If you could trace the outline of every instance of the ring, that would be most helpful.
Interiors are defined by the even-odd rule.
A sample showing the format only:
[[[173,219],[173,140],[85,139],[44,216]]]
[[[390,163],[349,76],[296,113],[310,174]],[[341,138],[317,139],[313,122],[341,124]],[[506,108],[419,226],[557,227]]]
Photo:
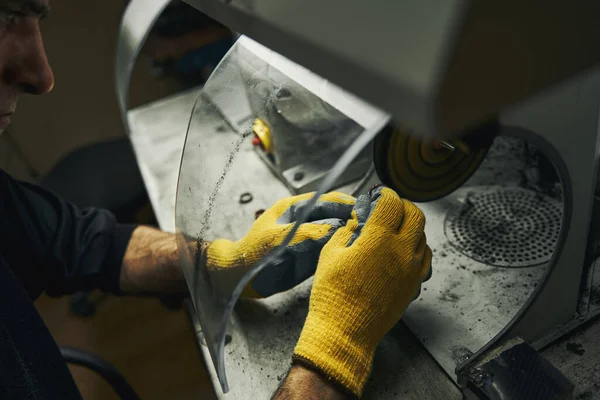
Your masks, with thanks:
[[[250,203],[253,199],[252,193],[246,192],[242,194],[241,195],[239,201],[241,204],[245,204]]]
[[[378,183],[374,185],[369,189],[368,195],[369,193],[369,196],[371,196],[373,191],[380,187],[382,187],[386,186],[381,183]]]

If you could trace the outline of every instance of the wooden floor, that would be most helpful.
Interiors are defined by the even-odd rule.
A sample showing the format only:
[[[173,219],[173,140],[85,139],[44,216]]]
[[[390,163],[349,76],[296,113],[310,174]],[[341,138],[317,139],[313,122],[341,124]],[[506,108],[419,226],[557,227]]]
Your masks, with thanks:
[[[71,345],[93,352],[116,366],[137,392],[143,400],[162,399],[215,399],[214,395],[187,316],[183,311],[169,311],[157,299],[119,298],[110,296],[102,302],[96,315],[90,318],[81,318],[70,314],[68,306],[68,298],[54,299],[42,297],[35,303],[55,339],[61,345]],[[117,398],[108,385],[93,373],[80,367],[71,367],[72,374],[85,400],[109,400]]]

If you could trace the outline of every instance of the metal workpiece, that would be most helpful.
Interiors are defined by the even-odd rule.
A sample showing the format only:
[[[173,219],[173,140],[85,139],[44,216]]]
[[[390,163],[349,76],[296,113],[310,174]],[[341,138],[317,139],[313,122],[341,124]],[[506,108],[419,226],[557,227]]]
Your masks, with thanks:
[[[417,134],[438,133],[447,134],[458,133],[465,127],[501,112],[508,107],[568,78],[573,77],[600,61],[600,26],[595,18],[600,12],[600,4],[590,1],[546,4],[541,14],[537,4],[512,1],[433,0],[419,1],[306,0],[301,2],[288,0],[184,0],[191,5],[234,30],[252,38],[392,114],[394,118]]]

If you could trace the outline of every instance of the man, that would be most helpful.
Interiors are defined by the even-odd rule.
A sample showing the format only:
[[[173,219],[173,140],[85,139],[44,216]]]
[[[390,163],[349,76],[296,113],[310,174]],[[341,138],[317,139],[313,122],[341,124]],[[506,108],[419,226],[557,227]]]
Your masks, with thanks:
[[[280,399],[305,398],[334,399],[360,395],[370,372],[374,350],[378,342],[397,320],[418,292],[421,283],[430,270],[431,252],[425,242],[423,214],[412,204],[402,200],[391,190],[380,187],[356,200],[345,195],[331,192],[323,197],[307,223],[303,224],[282,258],[257,276],[247,290],[249,295],[266,296],[289,288],[312,274],[318,264],[308,317],[293,357],[293,367],[275,396]],[[179,263],[175,236],[148,227],[117,224],[113,215],[104,210],[90,209],[80,210],[35,185],[18,182],[0,170],[0,399],[76,399],[80,396],[55,344],[32,303],[43,292],[56,296],[95,288],[118,294],[183,293],[187,290]],[[48,13],[48,0],[0,0],[0,131],[8,127],[20,94],[43,94],[53,89],[53,75],[44,52],[38,21]],[[289,231],[307,195],[281,200],[257,220],[246,237],[237,242],[219,240],[202,248],[202,258],[216,272],[241,271],[278,245]]]

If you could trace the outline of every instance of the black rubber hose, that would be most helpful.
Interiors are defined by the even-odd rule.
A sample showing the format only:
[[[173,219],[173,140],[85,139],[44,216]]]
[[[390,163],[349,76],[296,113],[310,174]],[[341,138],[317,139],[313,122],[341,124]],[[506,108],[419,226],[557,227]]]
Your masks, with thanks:
[[[60,351],[65,363],[83,366],[95,372],[104,378],[110,385],[118,396],[123,400],[140,400],[138,395],[115,367],[111,364],[95,355],[80,349],[61,346]]]

